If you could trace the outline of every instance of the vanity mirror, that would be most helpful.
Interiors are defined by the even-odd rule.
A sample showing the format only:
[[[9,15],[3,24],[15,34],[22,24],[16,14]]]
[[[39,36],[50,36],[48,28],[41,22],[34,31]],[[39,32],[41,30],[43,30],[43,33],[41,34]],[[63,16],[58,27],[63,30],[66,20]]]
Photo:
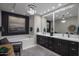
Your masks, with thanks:
[[[55,32],[60,33],[71,33],[76,34],[77,33],[78,21],[78,8],[77,4],[73,4],[73,5],[68,6],[64,8],[61,10],[58,11],[60,12],[56,12],[55,15]]]
[[[48,15],[44,17],[46,20],[46,32],[47,34],[52,36],[53,34],[53,14],[49,14],[51,15]]]
[[[72,5],[65,6],[61,8],[49,13],[50,14],[48,14],[43,17],[47,19],[46,20],[47,31],[45,32],[50,33],[64,33],[64,34],[68,33],[73,34],[71,33],[76,34],[77,34],[78,30],[78,23],[79,25],[78,20],[79,22],[78,17],[78,4],[70,4]]]

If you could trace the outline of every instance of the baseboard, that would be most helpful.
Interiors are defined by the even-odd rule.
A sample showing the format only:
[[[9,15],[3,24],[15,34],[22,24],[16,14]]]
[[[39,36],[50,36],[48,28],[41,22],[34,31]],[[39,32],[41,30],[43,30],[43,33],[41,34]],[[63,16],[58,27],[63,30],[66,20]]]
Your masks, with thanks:
[[[23,50],[25,50],[31,48],[35,46],[37,46],[37,44],[33,44],[35,45],[31,45],[27,47],[23,48]]]

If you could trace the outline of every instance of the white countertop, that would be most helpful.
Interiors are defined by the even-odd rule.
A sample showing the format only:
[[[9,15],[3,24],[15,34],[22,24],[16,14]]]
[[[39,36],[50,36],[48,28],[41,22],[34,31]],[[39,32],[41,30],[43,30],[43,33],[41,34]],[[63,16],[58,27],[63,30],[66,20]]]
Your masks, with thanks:
[[[50,36],[50,34],[45,33],[47,34],[37,33],[37,35],[47,36],[48,37],[59,38],[60,39],[72,41],[79,42],[79,35],[70,35],[69,39],[68,36],[68,34],[64,34],[64,37],[63,34],[53,34],[53,36]]]

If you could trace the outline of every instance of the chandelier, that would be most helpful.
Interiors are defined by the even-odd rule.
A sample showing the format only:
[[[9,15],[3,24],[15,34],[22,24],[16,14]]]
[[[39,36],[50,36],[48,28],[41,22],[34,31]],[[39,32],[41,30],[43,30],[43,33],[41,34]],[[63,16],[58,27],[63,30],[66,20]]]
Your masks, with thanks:
[[[28,12],[31,16],[32,15],[36,14],[35,6],[36,8],[36,6],[32,4],[29,4],[27,10],[27,14]]]
[[[63,14],[61,22],[64,23],[66,22],[64,15]]]

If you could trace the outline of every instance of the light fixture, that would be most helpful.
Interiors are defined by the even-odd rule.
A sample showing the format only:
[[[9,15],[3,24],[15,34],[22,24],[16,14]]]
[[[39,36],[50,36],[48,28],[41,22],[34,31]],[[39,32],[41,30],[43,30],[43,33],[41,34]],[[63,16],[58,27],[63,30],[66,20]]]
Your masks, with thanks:
[[[69,14],[69,12],[66,13]]]
[[[38,13],[41,15],[42,15],[42,13]]]
[[[58,17],[58,15],[55,16]]]
[[[61,18],[64,20],[66,18]]]
[[[61,6],[63,4],[59,3],[58,6]]]
[[[65,23],[66,21],[64,17],[64,14],[62,17],[61,23]]]
[[[67,21],[65,20],[60,21],[63,23],[64,23]]]
[[[48,9],[47,11],[49,12],[51,10]]]
[[[27,10],[28,8],[27,13],[30,13],[28,14],[32,15],[36,14],[35,6],[36,8],[36,6],[32,4],[29,4]]]
[[[55,9],[55,6],[53,6],[52,9]]]
[[[75,6],[73,5],[69,5],[69,6],[62,8],[59,9],[54,11],[55,12],[51,12],[47,14],[43,15],[43,17],[49,16],[50,15],[54,13],[57,13],[63,11],[67,9],[73,8]],[[53,6],[52,8],[54,8]]]
[[[12,12],[14,12],[13,8],[11,11]]]
[[[70,16],[72,16],[71,13]]]
[[[15,2],[12,7],[11,13],[12,12],[14,12],[16,4]]]
[[[46,13],[46,11],[43,12]]]

